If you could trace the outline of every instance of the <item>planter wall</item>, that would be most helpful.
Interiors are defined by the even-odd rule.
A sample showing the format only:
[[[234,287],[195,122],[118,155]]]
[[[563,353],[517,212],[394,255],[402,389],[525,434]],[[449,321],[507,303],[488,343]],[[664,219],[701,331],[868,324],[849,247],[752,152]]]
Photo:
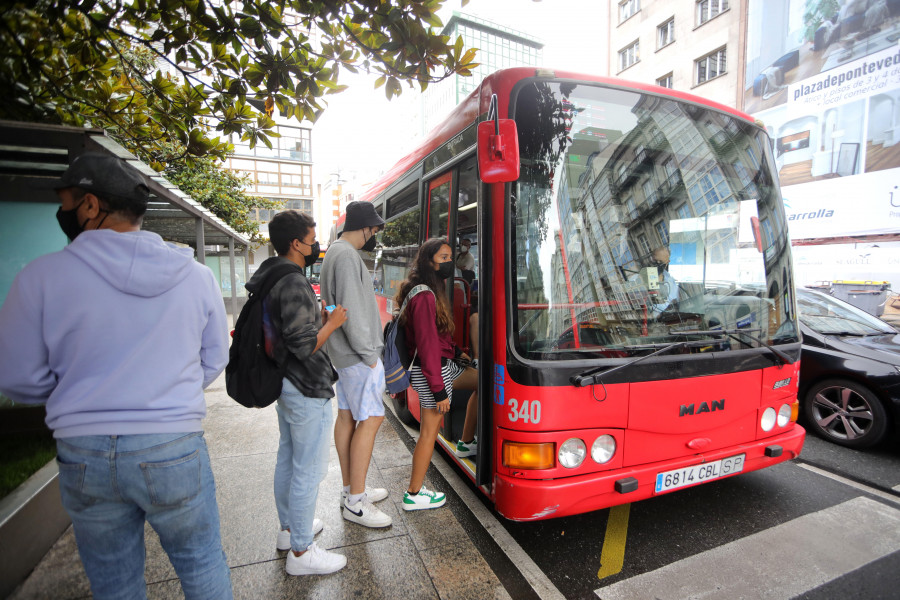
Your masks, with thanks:
[[[70,519],[61,504],[57,475],[58,471],[56,461],[52,460],[6,497],[0,500],[0,555],[3,559],[0,563],[0,598],[5,598],[26,578],[70,524]]]

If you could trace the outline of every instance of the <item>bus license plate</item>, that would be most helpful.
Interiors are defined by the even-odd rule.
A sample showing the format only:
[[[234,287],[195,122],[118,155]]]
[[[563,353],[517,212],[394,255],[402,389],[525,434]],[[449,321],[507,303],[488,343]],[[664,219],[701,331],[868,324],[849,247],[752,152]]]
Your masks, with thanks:
[[[701,464],[657,474],[655,490],[657,493],[712,480],[721,477],[741,472],[744,466],[745,454],[729,457],[714,462]]]

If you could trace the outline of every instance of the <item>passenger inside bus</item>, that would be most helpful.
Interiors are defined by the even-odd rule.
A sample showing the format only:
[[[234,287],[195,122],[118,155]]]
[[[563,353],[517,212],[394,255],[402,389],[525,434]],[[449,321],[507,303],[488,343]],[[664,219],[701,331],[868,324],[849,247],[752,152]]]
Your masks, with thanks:
[[[470,239],[464,238],[460,241],[459,250],[457,256],[456,263],[457,267],[460,271],[462,278],[471,286],[475,278],[475,258],[470,250],[472,245]]]
[[[678,301],[679,297],[679,290],[677,282],[669,271],[670,252],[668,246],[660,246],[653,251],[651,257],[657,271],[658,283],[658,292],[656,296],[656,302],[651,306],[654,316],[659,316],[668,308]]]

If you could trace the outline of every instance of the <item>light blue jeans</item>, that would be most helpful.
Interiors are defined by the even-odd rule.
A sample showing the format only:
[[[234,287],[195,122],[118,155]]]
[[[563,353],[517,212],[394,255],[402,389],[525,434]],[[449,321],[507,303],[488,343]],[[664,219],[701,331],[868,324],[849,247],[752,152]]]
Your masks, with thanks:
[[[203,432],[186,433],[106,436],[97,435],[57,439],[57,459],[62,502],[72,520],[78,548],[95,599],[146,599],[144,520],[151,524],[179,577],[185,597],[189,599],[232,599],[230,573],[221,543],[219,517],[212,471]]]
[[[313,539],[312,528],[318,492],[318,486],[327,474],[329,458],[329,438],[332,426],[332,403],[330,398],[311,398],[301,393],[288,379],[284,379],[282,393],[276,404],[280,434],[274,481],[275,504],[282,529],[290,529],[292,550],[305,551]]]

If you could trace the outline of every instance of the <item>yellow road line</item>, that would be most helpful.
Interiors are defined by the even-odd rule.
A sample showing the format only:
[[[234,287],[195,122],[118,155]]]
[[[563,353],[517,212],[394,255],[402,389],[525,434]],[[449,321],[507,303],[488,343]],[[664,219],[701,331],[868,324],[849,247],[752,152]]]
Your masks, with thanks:
[[[605,537],[603,543],[601,555],[601,566],[597,575],[599,580],[620,572],[623,568],[629,516],[630,510],[630,504],[610,507]]]

